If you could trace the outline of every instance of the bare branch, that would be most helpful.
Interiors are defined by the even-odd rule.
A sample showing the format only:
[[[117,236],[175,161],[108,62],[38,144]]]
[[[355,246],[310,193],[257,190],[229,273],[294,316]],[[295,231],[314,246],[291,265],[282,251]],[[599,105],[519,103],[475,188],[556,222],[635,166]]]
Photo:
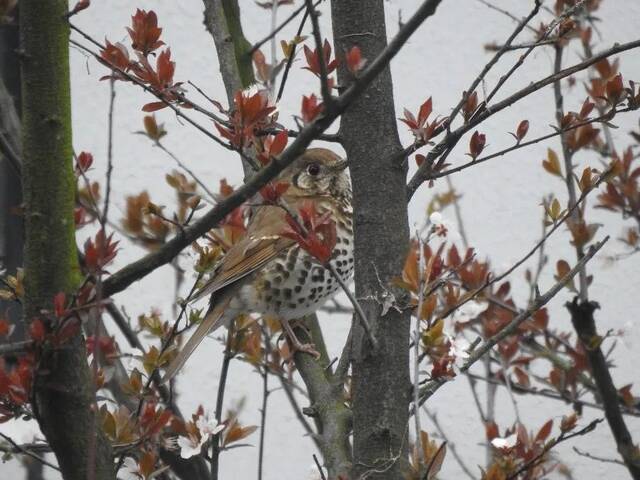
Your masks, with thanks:
[[[454,108],[447,121],[448,126],[451,124],[462,107],[486,75],[508,49],[513,41],[537,14],[539,11],[541,3],[540,0],[535,0],[534,7],[527,17],[520,21],[517,26],[501,48],[496,53],[490,61],[485,66],[478,76],[474,80],[459,103]]]
[[[605,463],[611,463],[619,465],[624,466],[623,462],[617,459],[611,459],[597,456],[588,452],[582,451],[574,446],[573,451],[579,455],[593,460]]]
[[[513,318],[510,323],[492,337],[483,342],[478,348],[474,349],[464,364],[460,369],[461,373],[466,372],[472,365],[486,354],[498,343],[507,337],[515,333],[521,324],[526,320],[534,313],[549,302],[578,272],[603,246],[609,240],[608,236],[601,241],[591,246],[582,259],[565,275],[546,292],[542,295],[537,297],[528,308]],[[433,395],[448,380],[440,379],[434,379],[425,384],[421,389],[421,404]]]
[[[618,451],[631,475],[634,480],[640,479],[640,461],[637,454],[637,448],[634,443],[621,412],[616,389],[605,357],[600,347],[602,340],[597,333],[594,316],[595,309],[600,307],[595,302],[585,301],[575,298],[572,302],[565,304],[571,314],[571,321],[588,358],[591,371],[604,407],[606,418],[616,443]]]
[[[44,465],[45,465],[55,470],[60,471],[59,467],[49,462],[39,455],[33,452],[25,446],[20,445],[16,442],[10,437],[0,432],[0,436],[8,442],[13,446],[13,448],[10,453],[17,453],[25,455],[30,457]]]

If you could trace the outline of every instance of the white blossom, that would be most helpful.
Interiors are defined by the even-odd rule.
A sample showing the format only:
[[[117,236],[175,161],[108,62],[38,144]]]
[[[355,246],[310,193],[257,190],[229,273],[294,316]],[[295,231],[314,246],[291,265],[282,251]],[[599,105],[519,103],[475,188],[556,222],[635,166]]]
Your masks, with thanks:
[[[225,424],[218,424],[215,419],[210,419],[208,415],[199,417],[196,422],[196,426],[200,432],[203,437],[216,434],[220,432],[225,428]]]
[[[199,417],[196,421],[196,426],[200,433],[200,441],[198,442],[191,436],[187,437],[181,436],[177,439],[177,445],[180,449],[180,457],[187,459],[200,453],[202,447],[211,435],[215,435],[225,429],[225,424],[218,424],[216,420],[207,414]]]
[[[491,440],[491,444],[494,448],[501,449],[507,449],[512,448],[516,445],[517,441],[517,437],[515,433],[507,437],[501,438],[502,437],[497,437]]]
[[[118,473],[118,477],[124,480],[139,480],[144,479],[139,470],[139,467],[135,459],[131,457],[126,457],[123,463],[122,468]]]
[[[180,456],[185,459],[188,459],[200,453],[202,446],[206,440],[206,437],[201,437],[201,442],[195,442],[192,437],[188,437],[180,436],[177,441],[177,444],[180,449]]]
[[[454,321],[459,322],[466,322],[474,319],[486,310],[487,306],[485,303],[472,300],[467,302],[461,306],[454,312],[453,317]]]

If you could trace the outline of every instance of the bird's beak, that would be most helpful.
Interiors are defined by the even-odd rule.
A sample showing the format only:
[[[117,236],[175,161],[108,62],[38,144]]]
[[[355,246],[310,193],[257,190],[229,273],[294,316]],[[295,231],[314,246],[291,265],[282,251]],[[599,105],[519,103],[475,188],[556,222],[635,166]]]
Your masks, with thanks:
[[[349,165],[349,161],[347,160],[339,160],[333,167],[333,169],[336,171],[341,171],[346,169]]]

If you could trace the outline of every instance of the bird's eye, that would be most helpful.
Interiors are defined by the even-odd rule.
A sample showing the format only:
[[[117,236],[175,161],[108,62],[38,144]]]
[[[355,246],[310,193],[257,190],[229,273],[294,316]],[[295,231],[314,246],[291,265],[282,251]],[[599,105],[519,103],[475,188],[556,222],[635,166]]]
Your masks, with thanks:
[[[317,176],[320,172],[320,165],[316,163],[312,163],[308,165],[307,169],[307,173],[312,176]]]

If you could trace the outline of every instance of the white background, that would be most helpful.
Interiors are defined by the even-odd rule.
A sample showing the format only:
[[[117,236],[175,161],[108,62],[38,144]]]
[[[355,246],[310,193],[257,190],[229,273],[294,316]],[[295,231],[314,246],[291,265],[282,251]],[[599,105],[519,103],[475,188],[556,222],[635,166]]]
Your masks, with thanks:
[[[428,19],[392,63],[397,113],[405,107],[414,112],[425,99],[433,95],[434,113],[446,116],[490,56],[482,47],[487,43],[504,41],[515,26],[513,21],[474,0],[444,0],[435,17]],[[499,269],[514,262],[532,246],[540,233],[541,197],[553,191],[565,203],[563,183],[544,172],[540,164],[548,145],[559,151],[559,141],[526,148],[451,177],[462,194],[462,210],[470,242]],[[213,41],[204,27],[201,1],[113,0],[95,3],[73,21],[96,38],[129,43],[125,29],[136,7],[156,10],[163,31],[162,38],[170,46],[177,65],[175,80],[191,80],[215,98],[226,104]],[[117,84],[112,220],[118,220],[123,213],[125,196],[147,189],[156,204],[174,206],[173,190],[164,182],[164,175],[175,167],[171,159],[134,132],[142,128],[141,106],[152,99],[135,86]],[[603,307],[597,314],[599,332],[619,329],[627,322],[637,323],[636,291],[640,281],[637,255],[621,263],[607,263],[604,257],[624,251],[616,239],[622,233],[623,223],[617,215],[596,211],[589,218],[604,223],[596,238],[609,234],[613,238],[589,268],[598,272],[590,293]],[[106,126],[109,82],[98,82],[105,69],[75,49],[71,49],[74,144],[75,151],[90,150],[95,156],[94,179],[103,180],[106,160]],[[308,478],[314,451],[311,440],[305,438],[281,390],[271,394],[266,439],[265,480]],[[242,178],[237,158],[191,127],[181,124],[167,108],[156,115],[169,132],[163,143],[215,190],[222,176],[237,186]],[[484,432],[464,378],[444,386],[429,402],[449,437],[476,474],[484,461]],[[508,134],[524,117],[531,121],[529,138],[549,132],[549,124],[555,121],[551,87],[545,89],[497,115],[481,127],[487,138],[486,152],[493,152],[514,142]],[[217,341],[207,340],[192,358],[178,381],[180,407],[189,415],[200,404],[212,411],[215,402],[222,348]],[[170,319],[174,277],[171,268],[161,268],[114,299],[133,317],[157,307]],[[602,38],[596,51],[636,39],[640,25],[639,1],[607,0],[597,14]],[[244,424],[259,424],[260,377],[245,365],[234,361],[225,399],[229,407],[244,397],[246,404],[241,417]],[[295,63],[280,112],[281,121],[292,126],[291,115],[299,112],[301,94],[320,91],[314,77]],[[552,71],[552,51],[543,48],[536,50],[505,86],[496,101]],[[221,479],[255,478],[257,467],[257,432],[249,439],[256,447],[225,452],[221,459]],[[639,334],[636,326],[618,344],[614,374],[617,387],[637,380]],[[627,478],[625,468],[577,457],[568,444],[557,449],[578,478]],[[571,408],[558,402],[518,397],[519,405],[527,425],[537,430],[548,417],[559,421]],[[257,8],[252,0],[241,3],[244,31],[252,43],[268,33],[270,22],[268,11]],[[601,424],[595,433],[571,443],[594,454],[616,458],[615,447],[606,424]],[[347,316],[322,317],[321,321],[332,355],[339,355],[350,322]],[[387,33],[392,37],[398,29],[399,13],[405,21],[420,3],[416,0],[387,0]],[[551,303],[551,326],[560,329],[571,329],[564,303],[572,297],[565,289]],[[568,232],[563,228],[549,242],[551,265],[560,258],[575,260],[568,243]],[[422,187],[409,207],[412,223],[420,219],[433,192],[446,188],[443,179],[432,190]],[[640,61],[636,50],[620,55],[624,79],[640,81]],[[620,150],[628,144],[628,130],[637,126],[637,112],[615,120],[621,128],[613,132]],[[499,390],[497,411],[501,430],[515,419],[505,391]],[[519,53],[507,54],[486,78],[489,90],[518,57]],[[34,430],[20,421],[0,426],[21,441],[32,440]],[[496,0],[497,4],[521,17],[528,13],[534,1]],[[139,257],[144,251],[125,242],[112,271]],[[565,94],[565,109],[578,110],[586,94],[579,85]],[[461,478],[461,472],[453,457],[447,456],[441,477],[447,479]],[[517,301],[525,301],[527,292],[520,269],[512,280]],[[455,165],[466,161],[466,137],[448,160]],[[328,1],[321,6],[323,34],[331,40]],[[22,473],[17,460],[0,466],[3,478]],[[640,437],[640,421],[628,417],[629,426],[637,442]],[[548,269],[539,286],[543,291],[552,284],[552,269]],[[578,62],[580,54],[578,43],[569,48],[569,62]],[[586,408],[581,425],[603,413]],[[575,159],[583,165],[598,166],[594,159],[582,154]],[[298,22],[294,22],[278,38],[291,39]],[[411,138],[401,124],[402,143],[409,145]],[[288,6],[280,10],[280,20],[293,11]],[[90,232],[81,229],[78,240],[83,242]],[[525,31],[518,40],[527,41],[532,35]],[[192,259],[184,258],[181,265],[189,266]]]

